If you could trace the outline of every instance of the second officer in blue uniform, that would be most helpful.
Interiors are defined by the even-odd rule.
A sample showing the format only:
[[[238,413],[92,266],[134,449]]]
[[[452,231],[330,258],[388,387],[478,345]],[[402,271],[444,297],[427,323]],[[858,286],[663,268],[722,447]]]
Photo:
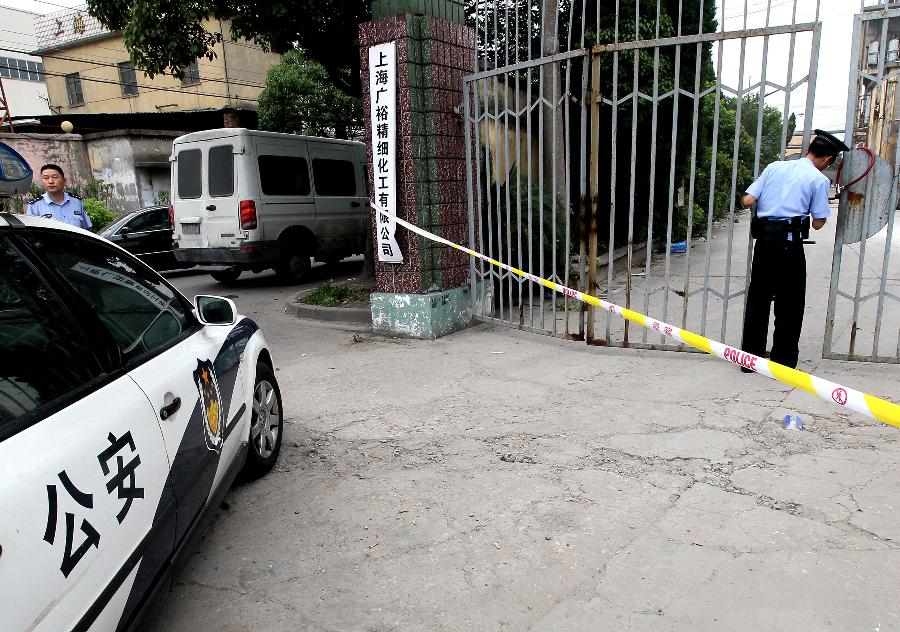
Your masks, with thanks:
[[[751,235],[756,239],[743,329],[742,350],[758,356],[765,356],[770,312],[774,301],[775,324],[770,360],[794,368],[798,362],[799,351],[798,347],[805,303],[806,275],[804,240],[808,238],[810,225],[817,230],[821,229],[830,215],[828,196],[830,181],[822,172],[832,164],[839,153],[850,149],[835,136],[815,129],[815,136],[805,157],[795,160],[771,163],[748,189],[741,200],[745,209],[756,202],[756,211],[751,221]]]
[[[28,214],[36,216],[48,216],[52,218],[81,228],[89,229],[93,226],[80,199],[65,192],[66,181],[63,170],[60,166],[53,164],[46,164],[40,169],[41,183],[45,190],[45,194],[35,200],[28,205]]]

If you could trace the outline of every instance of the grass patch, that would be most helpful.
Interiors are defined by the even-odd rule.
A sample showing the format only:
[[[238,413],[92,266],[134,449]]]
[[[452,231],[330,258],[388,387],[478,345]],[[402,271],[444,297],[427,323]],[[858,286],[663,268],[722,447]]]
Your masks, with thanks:
[[[325,283],[307,294],[299,301],[304,304],[329,307],[340,307],[350,303],[362,300],[367,296],[367,292],[352,289],[346,286],[329,283]]]

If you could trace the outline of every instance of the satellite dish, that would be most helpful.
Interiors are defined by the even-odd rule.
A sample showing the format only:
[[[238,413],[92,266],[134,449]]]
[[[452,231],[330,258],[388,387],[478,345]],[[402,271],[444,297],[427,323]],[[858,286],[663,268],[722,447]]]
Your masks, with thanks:
[[[13,149],[4,143],[0,143],[0,197],[6,197],[23,194],[29,191],[32,183],[33,171],[25,159]]]

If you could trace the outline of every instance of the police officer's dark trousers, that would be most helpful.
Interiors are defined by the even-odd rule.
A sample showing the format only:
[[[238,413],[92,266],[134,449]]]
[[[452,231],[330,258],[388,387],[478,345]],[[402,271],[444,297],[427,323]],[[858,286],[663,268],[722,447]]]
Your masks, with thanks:
[[[802,241],[757,241],[755,246],[747,304],[744,320],[742,350],[762,357],[766,350],[770,310],[774,300],[775,325],[770,359],[786,366],[796,367],[799,355],[798,344],[801,331],[805,301],[806,279],[806,264]]]

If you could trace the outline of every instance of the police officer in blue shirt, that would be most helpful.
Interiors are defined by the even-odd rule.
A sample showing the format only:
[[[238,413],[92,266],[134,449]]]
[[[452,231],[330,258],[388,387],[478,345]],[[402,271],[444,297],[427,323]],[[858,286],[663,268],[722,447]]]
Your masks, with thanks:
[[[830,215],[828,195],[831,182],[822,172],[832,164],[839,153],[850,149],[842,142],[827,132],[815,129],[815,136],[805,157],[795,160],[771,163],[748,189],[741,200],[745,209],[756,202],[756,209],[751,220],[751,236],[756,239],[743,329],[742,350],[758,356],[765,356],[770,310],[774,300],[775,325],[770,360],[796,369],[799,353],[798,346],[805,304],[806,268],[804,241],[808,238],[810,223],[815,230],[821,229]]]
[[[41,169],[41,183],[46,192],[28,205],[28,214],[38,216],[46,216],[85,229],[90,229],[92,224],[83,206],[82,200],[65,192],[66,182],[63,169],[55,164],[46,164]]]

